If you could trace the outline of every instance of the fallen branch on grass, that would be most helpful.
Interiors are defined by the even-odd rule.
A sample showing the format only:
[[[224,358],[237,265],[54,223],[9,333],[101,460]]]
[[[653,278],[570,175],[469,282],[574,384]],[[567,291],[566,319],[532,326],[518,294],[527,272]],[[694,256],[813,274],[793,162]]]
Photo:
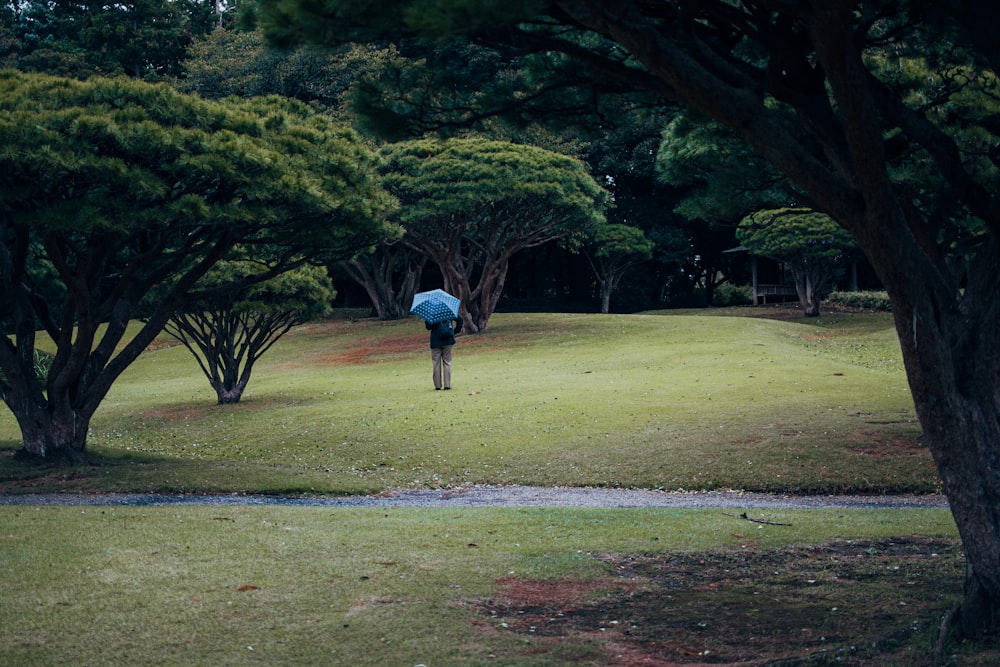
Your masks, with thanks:
[[[724,515],[736,518],[740,518],[751,522],[770,525],[787,526],[793,525],[789,523],[784,523],[749,517],[745,512],[738,515],[731,514],[723,512]]]

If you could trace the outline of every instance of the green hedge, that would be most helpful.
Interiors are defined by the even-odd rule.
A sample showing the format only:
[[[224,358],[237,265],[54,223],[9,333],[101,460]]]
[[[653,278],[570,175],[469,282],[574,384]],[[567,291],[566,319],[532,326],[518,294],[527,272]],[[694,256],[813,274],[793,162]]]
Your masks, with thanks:
[[[728,283],[724,283],[715,287],[712,306],[720,307],[746,305],[752,304],[752,288],[749,286],[735,286]]]
[[[891,312],[892,308],[888,295],[885,291],[867,291],[849,292],[837,291],[829,294],[827,301],[833,303],[855,308],[878,311]]]

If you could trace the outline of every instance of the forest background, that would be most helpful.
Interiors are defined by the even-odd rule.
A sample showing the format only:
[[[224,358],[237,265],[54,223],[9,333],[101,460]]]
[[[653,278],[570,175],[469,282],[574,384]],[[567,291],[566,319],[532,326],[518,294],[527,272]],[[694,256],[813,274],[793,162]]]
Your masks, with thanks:
[[[356,45],[331,51],[306,46],[277,50],[267,45],[261,32],[240,22],[240,3],[200,0],[165,3],[149,0],[117,4],[59,1],[5,2],[0,9],[0,66],[79,78],[121,75],[170,84],[211,99],[277,94],[303,101],[360,130],[375,143],[430,136],[471,136],[534,145],[582,159],[611,198],[602,235],[550,240],[513,254],[497,310],[520,311],[634,312],[656,308],[750,303],[751,261],[735,234],[741,218],[760,209],[796,203],[796,195],[772,169],[745,149],[734,136],[652,96],[606,81],[597,87],[564,63],[509,55],[458,39],[430,46],[417,42]],[[336,307],[358,307],[372,304],[354,266],[344,263],[330,267],[337,293]],[[830,289],[878,289],[878,281],[860,256],[843,255]],[[415,289],[441,286],[440,272],[426,269],[418,263]],[[788,283],[790,279],[777,265],[761,265],[763,283]],[[602,299],[601,284],[613,280],[614,294]]]

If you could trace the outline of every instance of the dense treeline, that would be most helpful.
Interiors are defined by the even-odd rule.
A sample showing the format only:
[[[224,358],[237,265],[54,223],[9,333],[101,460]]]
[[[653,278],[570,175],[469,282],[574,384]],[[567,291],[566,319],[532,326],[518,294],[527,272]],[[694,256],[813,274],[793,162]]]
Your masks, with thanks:
[[[775,174],[744,169],[742,174],[708,177],[705,163],[677,146],[690,140],[705,143],[705,135],[683,135],[672,155],[660,147],[665,128],[692,125],[677,108],[608,80],[595,87],[592,77],[564,59],[521,58],[459,39],[428,46],[417,41],[360,45],[330,51],[304,46],[273,50],[235,4],[214,0],[140,1],[110,5],[82,0],[6,2],[0,20],[0,64],[20,69],[81,78],[120,75],[170,83],[181,90],[216,99],[277,94],[314,104],[379,141],[455,136],[473,136],[537,146],[583,160],[614,202],[606,211],[606,223],[620,229],[611,253],[617,263],[611,274],[600,240],[612,238],[607,230],[569,244],[560,239],[534,244],[510,258],[506,282],[494,307],[509,310],[637,311],[654,308],[749,302],[751,261],[747,254],[726,252],[740,245],[735,234],[740,219],[763,205],[796,204],[795,196],[773,196],[782,188],[751,181]],[[375,305],[380,317],[399,317],[406,310],[377,300],[380,291],[345,265],[331,267],[342,306]],[[710,180],[735,182],[745,179],[739,188],[711,187],[711,196],[728,200],[724,211],[705,212],[690,204],[706,192]],[[416,288],[443,285],[450,269],[430,261],[431,271],[420,271]],[[783,265],[762,265],[763,282],[792,282],[793,276]],[[833,282],[838,289],[854,288],[846,263],[839,264]],[[403,264],[390,277],[399,283],[414,279]],[[862,286],[877,286],[874,277],[862,272]],[[512,94],[522,101],[510,105]]]

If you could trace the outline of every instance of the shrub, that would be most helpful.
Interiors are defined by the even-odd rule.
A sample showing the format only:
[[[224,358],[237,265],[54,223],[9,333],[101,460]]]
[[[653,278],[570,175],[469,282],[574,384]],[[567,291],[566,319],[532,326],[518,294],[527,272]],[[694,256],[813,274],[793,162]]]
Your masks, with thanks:
[[[752,303],[752,288],[749,286],[737,286],[726,283],[716,287],[713,296],[713,306],[719,307],[747,305]]]
[[[44,386],[46,382],[54,357],[50,354],[36,349],[32,352],[34,357],[33,364],[35,374],[39,382]],[[1,370],[0,373],[0,381],[6,378]]]
[[[829,294],[826,301],[846,306],[861,309],[878,311],[891,312],[892,309],[890,299],[885,291],[866,291],[850,292],[836,291]]]

